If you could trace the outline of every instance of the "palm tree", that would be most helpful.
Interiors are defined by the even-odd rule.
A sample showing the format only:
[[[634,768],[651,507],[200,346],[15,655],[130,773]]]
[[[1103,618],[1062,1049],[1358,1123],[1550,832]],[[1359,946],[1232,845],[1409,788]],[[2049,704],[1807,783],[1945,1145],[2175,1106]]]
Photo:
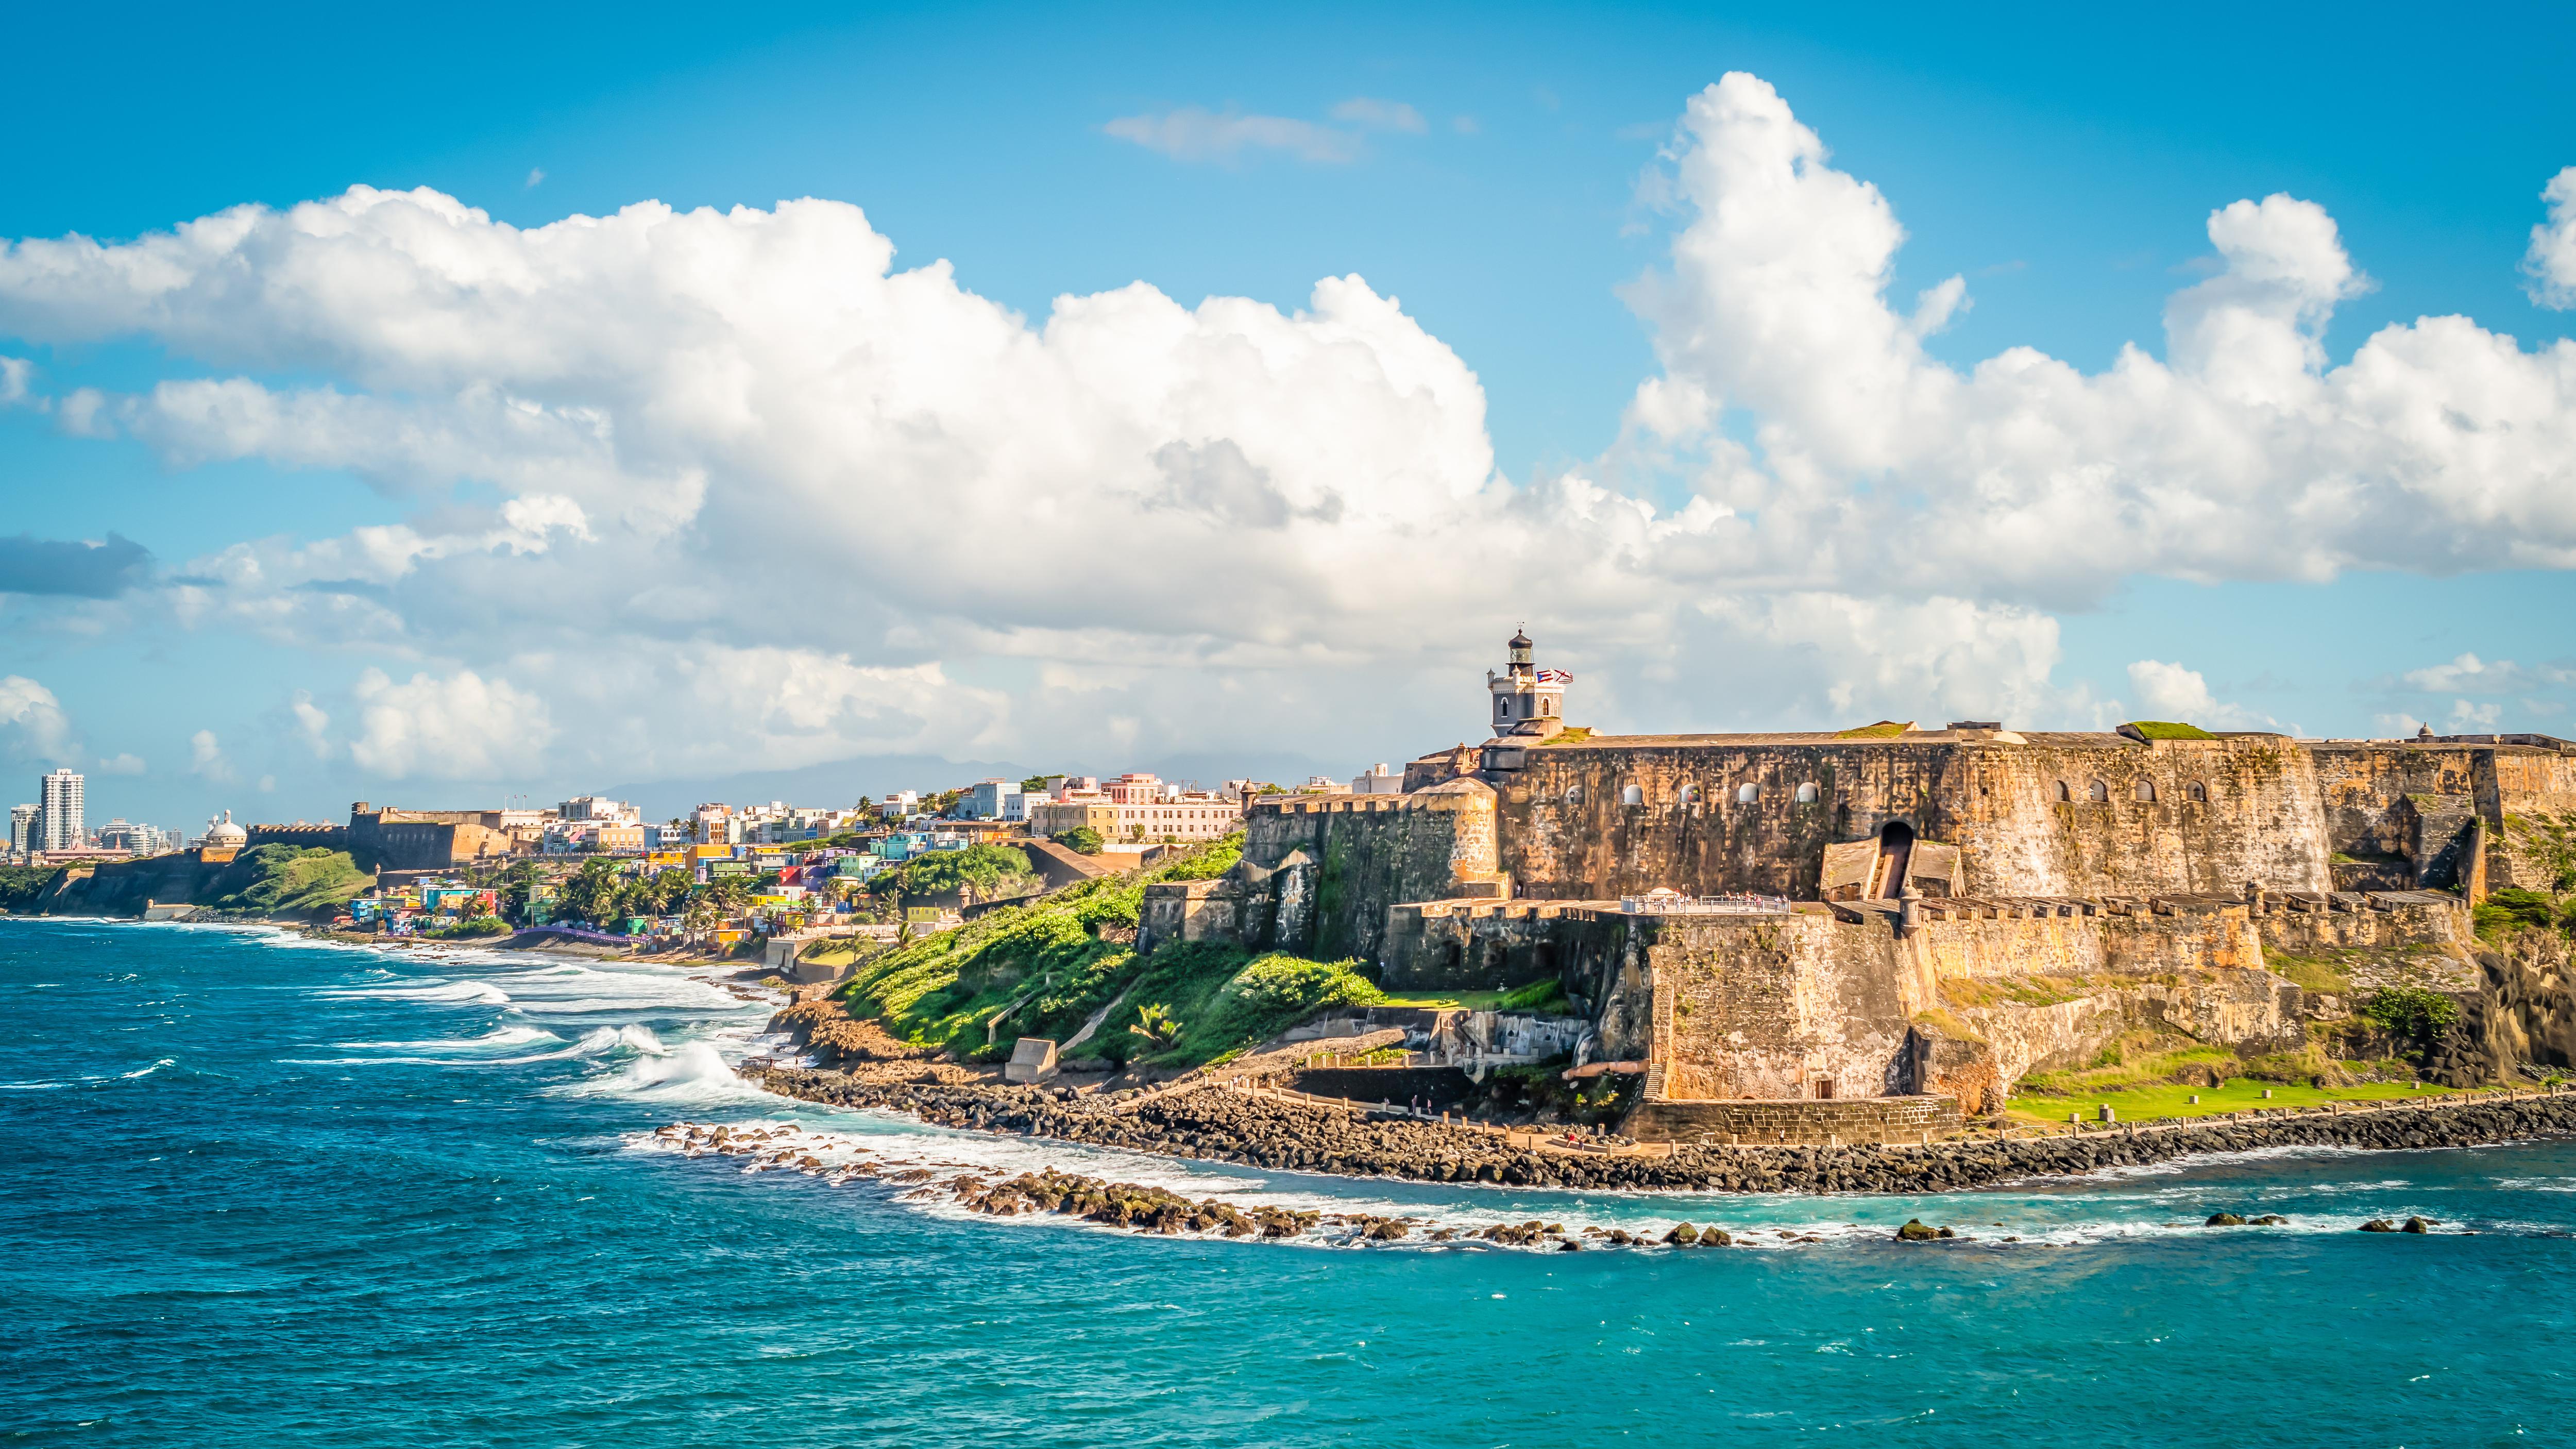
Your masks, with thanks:
[[[1152,1004],[1139,1007],[1139,1021],[1129,1026],[1128,1031],[1145,1039],[1149,1045],[1157,1049],[1168,1049],[1175,1044],[1182,1025],[1171,1017],[1166,1004]]]

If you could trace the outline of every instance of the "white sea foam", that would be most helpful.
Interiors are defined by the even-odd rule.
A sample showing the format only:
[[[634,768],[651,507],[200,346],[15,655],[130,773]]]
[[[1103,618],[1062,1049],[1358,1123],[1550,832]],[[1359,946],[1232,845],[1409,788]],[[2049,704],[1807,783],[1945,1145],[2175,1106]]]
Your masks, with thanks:
[[[493,1065],[512,1065],[554,1060],[605,1056],[622,1051],[631,1051],[651,1057],[669,1056],[671,1051],[650,1028],[638,1024],[618,1027],[598,1027],[587,1033],[580,1039],[556,1051],[495,1059]]]
[[[2576,1177],[2512,1177],[2493,1179],[2493,1186],[2499,1189],[2551,1193],[2576,1193]]]
[[[541,1042],[562,1042],[566,1039],[544,1028],[528,1025],[501,1026],[481,1036],[459,1039],[448,1038],[413,1041],[362,1041],[335,1043],[340,1047],[352,1050],[445,1051],[461,1052],[505,1050]]]
[[[2437,1222],[2436,1232],[2461,1230],[2437,1207],[2399,1206],[2421,1188],[2401,1181],[2344,1183],[2139,1183],[2146,1191],[2103,1191],[2099,1184],[2055,1193],[1967,1193],[1902,1199],[1867,1196],[1619,1194],[1323,1178],[1036,1139],[953,1132],[879,1114],[798,1102],[797,1117],[826,1125],[772,1138],[736,1161],[755,1174],[814,1158],[822,1166],[799,1172],[838,1183],[851,1163],[866,1163],[876,1176],[917,1168],[936,1174],[925,1188],[896,1194],[894,1201],[910,1211],[998,1225],[1039,1225],[1121,1231],[1046,1213],[997,1219],[973,1212],[937,1183],[963,1173],[1004,1177],[1046,1168],[1254,1207],[1414,1219],[1416,1232],[1390,1248],[1439,1249],[1423,1235],[1434,1225],[1466,1232],[1532,1220],[1627,1231],[1656,1240],[1682,1220],[1727,1230],[1743,1248],[1772,1251],[1886,1245],[1909,1216],[1955,1231],[1945,1250],[2007,1251],[2161,1239],[2346,1234],[2367,1218],[2421,1215]],[[2211,1228],[2202,1219],[2219,1210],[2284,1216],[2281,1224]],[[703,1157],[707,1150],[648,1133],[626,1139],[634,1149]],[[2565,1234],[2576,1224],[2471,1224],[2481,1230]],[[1350,1240],[1322,1233],[1282,1241],[1291,1246],[1347,1247]],[[727,1125],[778,1131],[779,1099],[770,1098],[768,1115]],[[2317,1211],[2320,1196],[2336,1206]]]
[[[655,1057],[668,1055],[670,1050],[650,1027],[632,1025],[595,1028],[573,1042],[536,1027],[506,1027],[471,1039],[423,1042],[342,1043],[343,1048],[442,1053],[438,1055],[384,1055],[312,1059],[283,1059],[286,1064],[328,1066],[390,1065],[422,1065],[446,1067],[503,1067],[631,1053]],[[542,1042],[558,1043],[556,1050],[510,1055],[490,1055],[491,1048],[530,1045]]]
[[[659,1055],[643,1054],[611,1073],[550,1089],[566,1095],[618,1097],[667,1104],[713,1104],[727,1102],[763,1102],[775,1100],[740,1077],[710,1041],[687,1041]]]
[[[513,1000],[508,993],[487,982],[476,980],[446,981],[434,977],[409,984],[377,984],[328,990],[320,994],[334,999],[369,999],[486,1005],[506,1005]]]
[[[672,996],[629,996],[584,998],[556,1001],[512,999],[512,1004],[523,1013],[540,1016],[561,1016],[630,1013],[641,1011],[703,1012],[711,1009],[712,1004],[700,997]],[[729,1008],[739,1004],[726,997],[721,1004]],[[763,1009],[760,1004],[754,1004],[755,1009]]]

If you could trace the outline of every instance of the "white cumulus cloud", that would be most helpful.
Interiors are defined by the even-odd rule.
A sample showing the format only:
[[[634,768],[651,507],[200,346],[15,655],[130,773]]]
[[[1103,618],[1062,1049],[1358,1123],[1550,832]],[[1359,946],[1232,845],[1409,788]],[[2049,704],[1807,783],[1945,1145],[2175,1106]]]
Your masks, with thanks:
[[[556,732],[545,700],[497,678],[488,681],[468,669],[441,678],[422,671],[400,684],[378,669],[368,669],[355,684],[362,732],[350,745],[352,759],[365,771],[394,780],[414,778],[491,781],[529,770]]]
[[[34,679],[12,674],[0,677],[0,737],[5,737],[9,754],[19,760],[51,762],[69,760],[78,754],[77,746],[70,741],[70,724],[54,693]]]
[[[1763,80],[1734,73],[1692,100],[1670,151],[1669,195],[1687,214],[1669,265],[1630,290],[1663,359],[1662,393],[1751,414],[1759,464],[1748,469],[1721,448],[1704,491],[1763,517],[1761,531],[1830,574],[2053,604],[2093,602],[2126,576],[2325,579],[2348,567],[2576,567],[2576,343],[2526,350],[2460,316],[2383,327],[2343,365],[2329,365],[2319,338],[2335,304],[2366,285],[2321,206],[2284,195],[2227,203],[2207,220],[2217,272],[2170,299],[2163,360],[2133,346],[2095,375],[2023,346],[1958,371],[1923,351],[1921,326],[1965,301],[1964,283],[1902,315],[1887,298],[1904,232],[1888,197],[1833,165],[1822,141]],[[1670,426],[1670,404],[1640,396],[1638,422],[1659,431]]]
[[[2169,661],[2139,660],[2127,666],[2130,689],[2140,699],[2141,718],[2189,723],[2219,729],[2256,729],[2273,727],[2276,720],[2217,699],[2201,674]]]
[[[190,772],[211,783],[229,783],[237,778],[237,772],[221,747],[218,736],[209,729],[200,729],[190,736],[191,758]]]
[[[2558,171],[2541,193],[2547,208],[2546,221],[2533,227],[2523,265],[2530,297],[2541,306],[2562,310],[2576,306],[2576,165]]]
[[[309,691],[298,690],[289,704],[289,708],[299,734],[316,758],[325,758],[330,754],[331,744],[328,733],[331,716],[315,702]]]
[[[140,337],[172,361],[146,387],[66,394],[63,427],[142,440],[175,468],[231,460],[353,472],[417,512],[322,539],[262,527],[177,569],[165,589],[182,622],[401,660],[410,682],[371,671],[339,726],[354,763],[375,775],[486,780],[545,764],[637,774],[768,768],[896,750],[1041,759],[1100,749],[1305,747],[1314,727],[1446,736],[1482,720],[1472,676],[1449,699],[1418,683],[1526,620],[1558,662],[1581,668],[1580,714],[1629,728],[1724,728],[1945,716],[2098,725],[2114,706],[2062,685],[2055,608],[2098,600],[2127,576],[2321,579],[2350,566],[2437,569],[2576,566],[2576,344],[2528,350],[2459,316],[2385,327],[2338,364],[2322,345],[2335,306],[2369,284],[2323,208],[2283,194],[2216,204],[2206,221],[2214,269],[2168,302],[2162,357],[2133,346],[2097,374],[2021,346],[1958,369],[1923,344],[1974,299],[1959,276],[1894,299],[1903,230],[1890,197],[1843,170],[1768,84],[1739,73],[1692,98],[1667,155],[1671,259],[1628,292],[1658,354],[1611,457],[1520,480],[1496,467],[1482,383],[1467,361],[1360,276],[1325,277],[1297,309],[1220,296],[1186,306],[1143,282],[1021,315],[967,288],[944,261],[898,269],[893,242],[838,200],[685,212],[652,202],[520,229],[439,192],[365,189],[282,209],[245,205],[120,243],[67,235],[0,247],[0,335],[63,348]],[[1331,124],[1191,110],[1121,119],[1111,134],[1191,160],[1270,149],[1325,162],[1355,156],[1364,130],[1411,132],[1421,118],[1395,101],[1350,102]],[[2207,687],[2181,666],[2148,661],[2152,688],[2197,704]],[[294,728],[320,754],[332,720],[304,699]],[[2251,721],[2212,698],[2199,723]]]

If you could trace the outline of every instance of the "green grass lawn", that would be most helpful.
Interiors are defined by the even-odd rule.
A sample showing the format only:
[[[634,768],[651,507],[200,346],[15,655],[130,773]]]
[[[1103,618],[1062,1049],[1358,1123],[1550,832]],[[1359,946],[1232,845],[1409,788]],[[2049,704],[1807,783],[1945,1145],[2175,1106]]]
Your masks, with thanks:
[[[2119,1120],[2137,1122],[2211,1115],[2257,1108],[2315,1107],[2326,1103],[2450,1097],[2461,1093],[2428,1083],[2412,1089],[2406,1083],[2372,1083],[2342,1088],[2318,1088],[2237,1078],[2217,1088],[2162,1084],[2080,1095],[2024,1093],[2011,1097],[2008,1110],[2016,1121],[2064,1124],[2070,1111],[2080,1113],[2086,1122],[2095,1120],[2098,1105],[2110,1103]],[[2268,1101],[2262,1094],[2267,1087],[2274,1093]]]

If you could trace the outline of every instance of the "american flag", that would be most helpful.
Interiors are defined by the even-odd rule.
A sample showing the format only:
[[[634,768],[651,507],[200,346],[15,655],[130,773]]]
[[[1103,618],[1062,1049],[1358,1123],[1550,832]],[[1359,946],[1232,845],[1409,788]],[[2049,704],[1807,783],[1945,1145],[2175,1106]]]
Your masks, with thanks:
[[[1561,684],[1570,683],[1573,677],[1569,672],[1551,668],[1542,668],[1536,674],[1537,683],[1546,684]]]

